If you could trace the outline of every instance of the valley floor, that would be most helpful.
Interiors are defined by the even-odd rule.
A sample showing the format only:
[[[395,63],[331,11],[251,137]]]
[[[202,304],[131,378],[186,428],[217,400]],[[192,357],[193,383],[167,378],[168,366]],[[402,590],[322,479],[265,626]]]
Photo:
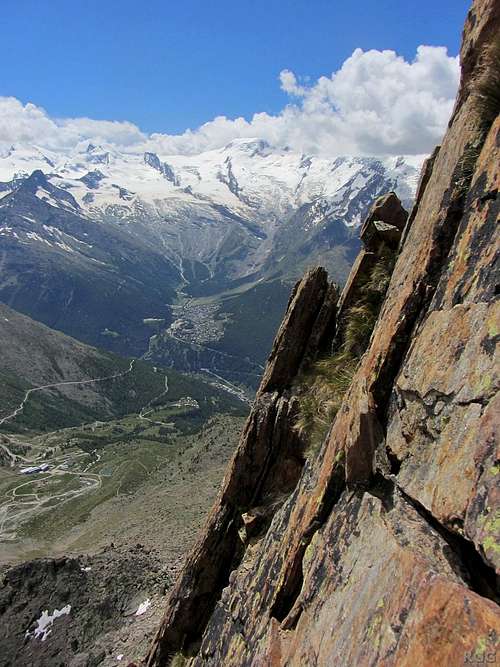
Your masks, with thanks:
[[[187,396],[177,400],[153,400],[137,413],[109,421],[100,421],[46,433],[0,434],[0,565],[4,583],[0,597],[0,623],[7,628],[0,666],[53,665],[56,659],[74,667],[94,664],[113,665],[135,659],[148,645],[162,612],[164,597],[178,571],[185,554],[192,545],[218,489],[227,463],[235,448],[245,416],[220,412],[202,420],[196,400]],[[49,618],[48,633],[38,631]]]

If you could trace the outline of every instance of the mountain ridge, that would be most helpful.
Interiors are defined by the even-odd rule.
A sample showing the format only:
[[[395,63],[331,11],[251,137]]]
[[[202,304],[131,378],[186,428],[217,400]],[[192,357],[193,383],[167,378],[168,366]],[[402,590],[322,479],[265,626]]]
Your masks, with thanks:
[[[272,333],[286,306],[288,288],[312,265],[321,261],[336,280],[343,283],[359,248],[357,228],[372,198],[395,188],[405,202],[413,197],[417,173],[413,164],[421,159],[337,157],[331,160],[275,149],[256,139],[236,140],[224,148],[190,156],[165,156],[150,152],[124,154],[111,147],[88,144],[70,153],[45,152],[33,147],[11,147],[0,160],[0,184],[0,299],[22,312],[83,341],[122,354],[146,355],[154,362],[172,365],[182,372],[206,368],[244,385],[256,387],[256,373],[272,343]],[[255,304],[259,292],[273,295],[271,313],[265,335],[249,336],[241,303]],[[191,342],[193,327],[201,336],[198,347]],[[200,334],[202,320],[216,336]],[[199,321],[198,315],[207,305],[212,315]]]
[[[371,168],[386,172],[395,185],[386,189],[396,189],[403,201],[412,198],[423,156],[407,156],[380,158],[340,156],[328,159],[275,149],[265,142],[253,138],[236,140],[224,147],[193,155],[161,155],[148,151],[141,153],[121,153],[115,148],[89,145],[85,148],[66,152],[45,151],[30,145],[12,146],[0,159],[0,180],[6,182],[29,175],[33,170],[38,169],[60,182],[60,187],[75,192],[78,204],[91,215],[105,217],[106,206],[119,205],[126,201],[126,191],[148,203],[163,199],[170,199],[201,204],[205,202],[224,205],[234,213],[243,217],[258,213],[262,224],[266,227],[266,217],[284,218],[287,211],[320,198],[334,200],[340,188],[348,187],[359,188],[365,175],[362,170]],[[107,181],[101,189],[96,182],[89,188],[81,179],[94,172],[100,181]],[[355,225],[360,223],[360,217],[347,216],[346,223]],[[84,198],[91,195],[93,206]],[[175,205],[168,211],[171,215],[175,210]]]
[[[462,82],[444,141],[424,165],[414,207],[408,218],[393,193],[376,200],[361,230],[362,247],[340,297],[323,268],[312,269],[297,283],[275,342],[251,413],[208,520],[169,596],[163,620],[144,663],[150,667],[166,666],[339,665],[423,666],[495,662],[500,631],[498,488],[498,310],[500,101],[498,95],[500,6],[493,0],[474,0],[465,23],[461,48]]]
[[[67,209],[85,218],[122,226],[130,233],[156,244],[177,267],[183,284],[193,288],[183,266],[191,263],[202,271],[197,289],[209,287],[213,292],[236,280],[249,280],[255,274],[266,270],[277,258],[275,246],[285,236],[300,234],[312,240],[319,229],[330,223],[345,228],[345,235],[358,226],[371,199],[389,190],[395,190],[405,204],[409,204],[415,191],[421,157],[380,158],[350,157],[320,158],[271,148],[270,144],[254,139],[239,139],[222,148],[195,155],[160,156],[155,153],[119,153],[115,148],[89,145],[68,154],[50,152],[49,158],[37,148],[28,146],[12,147],[0,160],[1,202],[35,171],[44,173],[47,185],[35,190],[35,195],[49,204]],[[345,279],[346,265],[337,276]],[[294,219],[292,229],[287,221]]]

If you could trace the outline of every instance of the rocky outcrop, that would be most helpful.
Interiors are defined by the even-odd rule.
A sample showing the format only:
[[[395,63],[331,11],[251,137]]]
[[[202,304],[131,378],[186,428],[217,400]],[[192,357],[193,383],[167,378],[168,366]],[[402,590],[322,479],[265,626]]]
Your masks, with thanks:
[[[171,571],[161,561],[158,553],[138,544],[130,548],[109,546],[93,556],[58,558],[43,558],[22,563],[2,572],[0,589],[1,667],[90,667],[115,665],[117,654],[128,654],[132,646],[142,640],[145,618],[135,616],[138,606],[150,597],[154,601],[161,597],[170,584]],[[59,616],[56,611],[64,611]]]
[[[146,664],[163,665],[180,652],[191,665],[342,665],[429,666],[494,661],[500,633],[498,513],[499,509],[498,394],[498,243],[500,128],[498,101],[483,99],[495,74],[489,52],[500,29],[500,7],[495,0],[475,0],[467,18],[462,47],[462,83],[452,119],[442,145],[425,164],[415,206],[403,230],[404,220],[392,195],[376,202],[362,230],[365,246],[338,301],[332,299],[326,276],[320,270],[310,273],[296,289],[274,347],[258,397],[220,495],[196,550],[192,553],[168,603],[165,618]],[[343,313],[355,303],[365,276],[371,273],[382,248],[397,248],[398,254],[388,291],[370,341],[320,451],[304,463],[293,422],[295,412],[294,377],[316,354],[342,341]]]
[[[297,406],[292,385],[305,361],[312,361],[325,347],[326,331],[334,329],[337,295],[336,286],[329,284],[326,270],[319,268],[309,272],[296,286],[291,296],[283,322],[278,332],[256,399],[218,497],[202,534],[170,596],[167,611],[148,664],[165,664],[173,653],[189,646],[196,646],[232,571],[242,564],[247,549],[267,528],[274,514],[297,484],[304,462],[300,437],[293,428]]]
[[[401,234],[405,227],[408,215],[394,191],[380,197],[375,201],[369,214],[363,225],[360,233],[360,237],[365,247],[369,250],[376,249],[381,243],[385,243],[390,247],[397,247],[401,237]]]

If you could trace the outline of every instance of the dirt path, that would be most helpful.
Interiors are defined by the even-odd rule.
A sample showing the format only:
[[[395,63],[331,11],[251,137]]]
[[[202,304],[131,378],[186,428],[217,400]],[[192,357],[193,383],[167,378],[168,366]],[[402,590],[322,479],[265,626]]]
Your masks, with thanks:
[[[89,466],[82,472],[74,472],[60,468],[63,464],[87,455],[86,453],[70,455],[63,454],[46,458],[43,452],[31,458],[26,457],[12,452],[6,443],[0,445],[13,462],[21,461],[25,463],[33,464],[40,460],[54,467],[44,472],[44,476],[33,480],[24,480],[6,492],[0,507],[0,537],[7,539],[18,524],[21,517],[27,514],[33,514],[42,509],[49,504],[53,508],[66,501],[102,487],[102,479],[99,473],[86,472]],[[89,380],[75,381],[67,381],[49,384],[29,389],[18,407],[10,414],[0,420],[0,426],[6,422],[16,418],[23,410],[31,395],[35,392],[62,386],[91,384],[124,377],[133,371],[136,360],[132,359],[127,370],[112,375]],[[82,484],[80,488],[53,495],[40,499],[36,488],[38,484],[43,484],[47,479],[62,475],[71,475],[77,477]],[[19,490],[28,485],[33,485],[33,493],[19,494]],[[18,442],[13,438],[6,436],[14,444],[25,444]],[[30,448],[36,446],[31,443],[26,443]],[[166,378],[166,387],[164,393],[169,390]],[[6,523],[11,524],[6,532]],[[97,460],[92,465],[100,460],[100,455]],[[34,500],[27,500],[28,496]]]
[[[10,414],[0,419],[0,426],[14,418],[23,411],[26,404],[29,398],[33,393],[47,389],[53,389],[61,386],[80,385],[96,383],[125,376],[131,372],[137,360],[133,359],[130,363],[129,368],[125,371],[108,376],[89,380],[77,381],[67,381],[44,385],[27,390],[23,399],[19,406]]]
[[[168,385],[168,377],[169,376],[165,375],[165,389],[159,394],[150,400],[146,405],[142,407],[139,413],[139,418],[152,424],[163,426],[173,426],[173,422],[168,423],[154,420],[150,419],[147,415],[152,413],[155,409],[151,407],[152,403],[168,393],[169,388]]]

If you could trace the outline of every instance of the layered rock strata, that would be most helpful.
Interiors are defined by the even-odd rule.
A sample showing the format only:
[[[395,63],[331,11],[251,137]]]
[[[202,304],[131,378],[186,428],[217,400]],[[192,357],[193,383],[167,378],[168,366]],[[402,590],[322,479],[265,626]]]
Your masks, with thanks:
[[[500,566],[499,523],[498,377],[499,297],[498,256],[500,125],[498,102],[500,6],[496,0],[476,0],[467,16],[461,52],[462,81],[453,116],[442,144],[425,165],[414,209],[406,224],[392,195],[376,203],[362,230],[365,246],[338,301],[321,268],[309,273],[296,289],[279,332],[253,410],[209,521],[167,604],[166,614],[146,664],[166,665],[174,655],[192,665],[342,665],[429,666],[499,660],[500,611],[497,578]],[[392,248],[397,257],[390,284],[368,348],[362,358],[341,407],[317,456],[304,462],[302,444],[293,427],[297,408],[293,382],[303,368],[341,340],[342,313],[355,302],[361,276],[370,271],[381,248]]]

